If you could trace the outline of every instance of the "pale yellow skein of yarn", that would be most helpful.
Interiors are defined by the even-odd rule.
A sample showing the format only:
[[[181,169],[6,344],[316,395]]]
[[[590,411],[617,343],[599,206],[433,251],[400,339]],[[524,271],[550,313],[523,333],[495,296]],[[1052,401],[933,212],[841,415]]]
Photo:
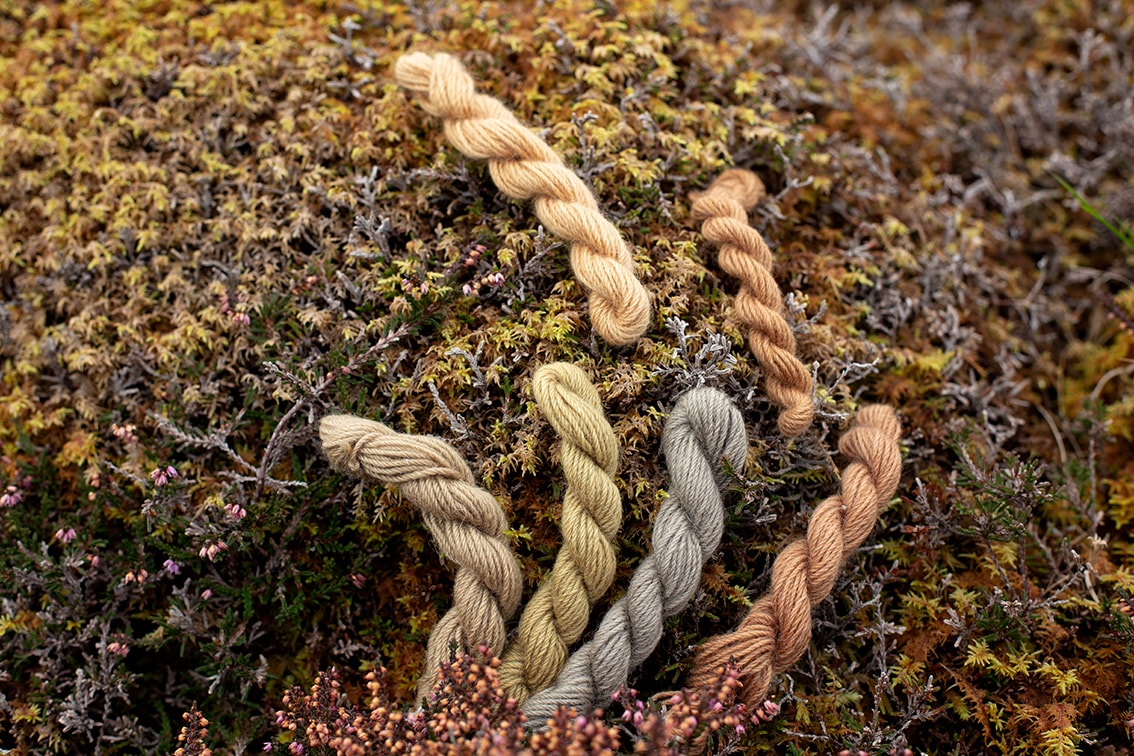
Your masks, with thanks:
[[[547,229],[571,242],[570,261],[576,277],[588,293],[593,327],[606,342],[619,346],[632,344],[647,331],[651,315],[650,296],[637,277],[630,249],[617,229],[600,211],[595,197],[582,181],[549,146],[519,122],[506,106],[490,96],[476,93],[473,80],[459,60],[442,52],[433,55],[417,52],[404,55],[395,64],[395,76],[399,84],[422,95],[422,107],[431,114],[442,118],[445,137],[467,157],[489,160],[489,170],[497,186],[508,196],[521,200],[532,199],[534,212]]]
[[[532,383],[538,406],[563,439],[560,456],[568,486],[562,506],[561,527],[564,542],[551,571],[522,612],[518,632],[503,657],[499,672],[501,684],[508,694],[522,703],[555,680],[567,659],[570,645],[576,642],[586,629],[592,604],[607,591],[613,580],[617,563],[614,541],[622,520],[621,498],[614,479],[617,470],[619,450],[615,434],[605,417],[597,391],[578,367],[565,363],[553,363],[537,370]]]

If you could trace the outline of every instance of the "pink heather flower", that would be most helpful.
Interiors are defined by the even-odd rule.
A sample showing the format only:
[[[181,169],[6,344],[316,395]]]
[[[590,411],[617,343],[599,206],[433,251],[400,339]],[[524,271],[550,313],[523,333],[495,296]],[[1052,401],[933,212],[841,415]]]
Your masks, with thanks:
[[[72,528],[59,528],[54,535],[56,539],[61,541],[65,544],[69,544],[76,536],[76,531]]]
[[[159,467],[154,469],[150,475],[154,481],[156,486],[161,487],[165,486],[170,480],[177,479],[179,475],[178,471],[172,466],[168,466],[163,469]]]
[[[232,319],[235,324],[243,326],[248,326],[250,323],[250,316],[244,312],[232,312]]]
[[[163,564],[163,569],[171,575],[178,575],[180,572],[180,566],[176,562],[171,559],[166,559]]]
[[[107,646],[107,650],[111,653],[124,657],[129,653],[129,646],[114,640]]]
[[[471,284],[467,283],[462,286],[462,291],[465,296],[470,296],[473,292],[473,288]]]
[[[239,505],[234,503],[226,503],[224,508],[231,518],[238,521],[244,518],[247,513],[245,509]]]
[[[201,593],[200,598],[203,600],[207,600],[212,597],[213,593],[210,589],[206,589]]]
[[[207,544],[200,549],[199,556],[202,558],[208,558],[210,562],[215,561],[217,555],[222,552],[228,549],[227,544],[222,540]]]
[[[268,741],[263,744],[263,752],[270,752],[273,750],[273,746],[272,742]]]
[[[359,573],[351,573],[351,580],[356,588],[362,588],[365,583],[366,577]]]
[[[302,744],[298,742],[292,742],[289,746],[290,751],[297,756],[301,756],[304,752],[304,748]]]
[[[93,568],[97,568],[100,563],[100,558],[97,554],[90,557],[90,566]]]
[[[135,444],[138,440],[135,434],[136,426],[132,424],[128,424],[120,426],[116,423],[112,423],[111,428],[112,434],[127,444]]]
[[[502,286],[505,282],[505,278],[502,272],[497,272],[489,276],[488,283],[496,287]]]
[[[127,583],[136,582],[140,584],[144,582],[149,576],[148,573],[145,569],[141,569],[136,573],[132,571],[128,571],[123,579],[123,583]]]
[[[3,494],[0,494],[0,508],[14,507],[22,501],[22,495],[15,485],[8,485]]]

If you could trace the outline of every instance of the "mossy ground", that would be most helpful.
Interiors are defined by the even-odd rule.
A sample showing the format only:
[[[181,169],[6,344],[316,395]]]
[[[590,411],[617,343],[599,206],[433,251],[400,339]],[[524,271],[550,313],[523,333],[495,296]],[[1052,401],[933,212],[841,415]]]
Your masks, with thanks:
[[[780,716],[744,735],[744,750],[972,753],[1129,753],[1134,712],[1134,539],[1133,253],[1080,208],[1054,177],[1064,178],[1107,218],[1128,223],[1134,210],[1134,11],[1128,2],[879,3],[843,11],[798,3],[395,3],[3,2],[0,11],[0,485],[0,748],[64,752],[167,750],[193,702],[209,717],[214,748],[229,753],[270,738],[283,692],[335,664],[356,698],[367,666],[381,660],[395,695],[408,701],[430,627],[447,606],[452,573],[398,494],[332,474],[317,447],[313,421],[334,408],[452,441],[508,511],[530,591],[557,551],[558,443],[532,402],[530,371],[554,359],[578,363],[594,378],[623,448],[620,486],[626,500],[618,586],[645,553],[651,516],[667,484],[657,447],[664,416],[682,389],[704,382],[727,390],[745,410],[753,451],[732,493],[725,549],[636,682],[645,694],[678,686],[697,640],[733,627],[768,581],[773,554],[803,531],[812,505],[837,489],[836,437],[855,408],[868,400],[895,404],[905,423],[906,470],[897,500],[816,616],[813,648],[779,683]],[[500,195],[484,166],[447,147],[439,124],[391,81],[392,63],[408,48],[458,53],[484,91],[500,98],[583,175],[628,241],[656,308],[648,336],[631,349],[596,342],[562,242],[542,233],[529,207]],[[728,311],[734,288],[689,217],[689,195],[731,164],[756,170],[771,192],[752,219],[771,244],[804,361],[815,365],[820,405],[814,429],[793,443],[779,436],[757,367]]]

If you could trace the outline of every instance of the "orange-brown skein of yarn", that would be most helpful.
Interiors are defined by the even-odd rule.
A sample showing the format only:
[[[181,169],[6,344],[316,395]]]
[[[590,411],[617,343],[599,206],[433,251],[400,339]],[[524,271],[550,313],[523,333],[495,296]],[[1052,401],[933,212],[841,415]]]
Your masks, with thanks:
[[[720,245],[719,264],[723,270],[740,280],[741,286],[734,303],[735,316],[747,329],[749,346],[765,373],[767,394],[780,408],[779,429],[785,436],[794,437],[803,433],[811,423],[814,412],[812,397],[814,382],[810,373],[796,355],[796,340],[783,314],[783,297],[772,275],[772,254],[762,236],[748,224],[747,213],[765,194],[764,185],[754,173],[742,169],[730,169],[721,174],[706,191],[691,194],[693,219],[703,221],[702,234],[708,240]]]
[[[637,277],[630,249],[615,226],[601,213],[595,197],[579,177],[565,165],[557,153],[516,119],[513,113],[500,101],[476,92],[474,82],[462,64],[451,55],[415,52],[403,55],[394,66],[398,84],[421,95],[422,108],[443,120],[443,130],[449,142],[468,157],[487,160],[494,182],[508,196],[521,200],[532,199],[535,214],[549,230],[571,242],[570,259],[573,272],[588,293],[593,327],[604,340],[613,345],[631,345],[647,331],[651,314],[650,296]]]
[[[900,428],[895,412],[886,405],[870,405],[860,410],[851,429],[843,435],[838,450],[850,460],[842,474],[840,494],[824,500],[816,508],[810,520],[806,537],[787,545],[774,562],[771,590],[757,601],[735,632],[714,636],[699,646],[687,686],[698,689],[708,686],[721,668],[732,659],[740,669],[743,701],[751,712],[764,701],[774,676],[791,667],[807,649],[811,639],[813,608],[828,596],[846,559],[867,539],[881,511],[896,492],[901,473]]]

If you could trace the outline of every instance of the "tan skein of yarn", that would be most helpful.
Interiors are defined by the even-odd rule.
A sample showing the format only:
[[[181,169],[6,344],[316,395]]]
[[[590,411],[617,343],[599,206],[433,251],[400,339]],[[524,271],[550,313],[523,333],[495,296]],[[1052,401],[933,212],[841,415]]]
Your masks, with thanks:
[[[324,450],[333,467],[368,480],[399,486],[400,494],[421,511],[422,517],[442,553],[457,564],[452,608],[439,619],[429,638],[424,671],[418,681],[417,700],[425,698],[436,681],[440,665],[449,659],[452,647],[474,654],[483,644],[499,655],[506,645],[506,622],[517,613],[522,594],[522,573],[504,532],[508,525],[504,511],[494,496],[477,485],[467,463],[453,447],[438,437],[400,434],[380,423],[348,415],[324,416],[319,429]]]
[[[604,414],[599,395],[581,369],[568,363],[553,363],[537,369],[532,386],[539,408],[562,438],[560,457],[567,485],[562,506],[561,521],[563,544],[552,569],[522,612],[517,633],[502,658],[498,676],[506,693],[521,703],[553,682],[567,660],[569,648],[585,631],[592,605],[607,591],[613,580],[616,567],[615,539],[622,520],[621,498],[614,481],[620,451],[613,431]]]
[[[806,650],[811,640],[813,608],[828,596],[846,559],[867,539],[881,511],[896,492],[901,473],[900,428],[895,412],[886,405],[869,405],[860,410],[850,430],[843,434],[838,450],[850,460],[842,475],[840,494],[821,501],[811,516],[806,537],[787,545],[774,562],[771,590],[757,601],[735,632],[712,637],[698,647],[688,682],[689,688],[700,689],[710,684],[720,669],[732,659],[740,669],[743,701],[751,712],[764,701],[774,676],[792,666]]]
[[[766,388],[768,395],[782,409],[778,421],[780,432],[789,437],[801,435],[811,423],[814,411],[812,399],[814,384],[811,374],[796,355],[796,340],[783,314],[783,297],[771,271],[773,262],[771,252],[761,235],[747,223],[747,213],[765,194],[764,185],[754,173],[742,169],[730,169],[721,174],[704,192],[692,193],[692,215],[695,220],[702,220],[702,234],[708,240],[720,245],[719,264],[723,270],[740,280],[741,286],[734,303],[735,317],[747,327],[749,346],[767,375]]]
[[[401,86],[423,95],[422,106],[428,113],[443,118],[443,129],[448,141],[469,158],[486,159],[494,182],[506,195],[521,200],[532,199],[535,214],[548,229],[571,242],[570,259],[575,276],[588,292],[593,327],[606,342],[618,346],[632,344],[647,331],[651,313],[650,296],[637,278],[629,247],[613,224],[601,214],[595,197],[578,176],[564,164],[559,155],[515,118],[514,114],[500,101],[476,92],[473,80],[459,60],[447,54],[414,52],[402,56],[395,65],[395,77]]]

